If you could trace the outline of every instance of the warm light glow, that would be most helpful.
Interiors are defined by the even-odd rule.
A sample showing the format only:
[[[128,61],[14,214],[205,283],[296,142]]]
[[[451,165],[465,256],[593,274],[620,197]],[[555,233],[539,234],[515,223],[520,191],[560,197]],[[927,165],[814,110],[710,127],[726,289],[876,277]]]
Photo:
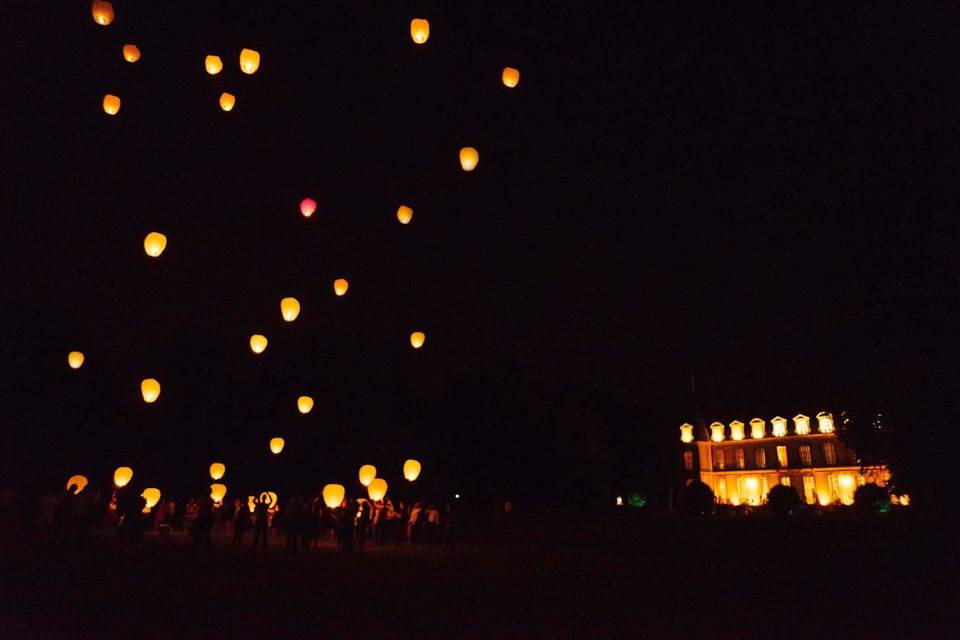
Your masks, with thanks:
[[[412,219],[413,215],[413,210],[410,206],[402,205],[398,208],[396,216],[400,223],[405,225],[409,223]]]
[[[250,513],[254,513],[256,508],[256,499],[254,495],[249,495],[248,498],[247,506]]]
[[[333,285],[336,296],[343,296],[347,292],[349,285],[347,279],[340,278],[335,280]]]
[[[718,442],[722,441],[724,438],[724,424],[717,422],[715,422],[710,425],[711,435],[711,440]]]
[[[502,81],[504,85],[510,88],[516,87],[520,78],[520,73],[518,69],[510,67],[504,67],[502,74]]]
[[[343,485],[337,484],[328,484],[323,487],[322,494],[325,505],[330,509],[334,509],[340,507],[343,501],[345,494],[345,489]]]
[[[223,66],[221,58],[216,55],[207,55],[204,60],[204,64],[206,72],[211,75],[216,75],[222,70]]]
[[[830,504],[830,498],[828,495],[824,494],[818,494],[818,501],[821,506],[826,506]]]
[[[145,505],[143,511],[145,513],[149,513],[158,503],[161,497],[161,493],[159,489],[150,487],[144,490],[141,495],[145,501]]]
[[[167,244],[167,237],[163,234],[155,231],[147,234],[144,240],[144,249],[147,255],[155,258],[160,256],[163,252]]]
[[[272,453],[277,454],[281,453],[284,447],[285,443],[284,439],[281,437],[273,437],[269,443],[269,447]]]
[[[743,500],[749,504],[756,506],[760,504],[761,498],[759,488],[759,480],[755,477],[751,476],[743,479]]]
[[[684,443],[689,443],[694,440],[693,431],[693,425],[686,423],[680,426],[681,436],[681,441]]]
[[[314,400],[309,396],[300,396],[297,400],[297,405],[298,409],[301,414],[308,414],[312,409],[314,405]]]
[[[834,432],[834,422],[832,414],[825,412],[821,412],[816,415],[818,422],[818,431],[821,433],[830,433]]]
[[[425,341],[425,334],[419,331],[415,331],[410,334],[410,341],[411,345],[414,349],[418,349],[422,347]]]
[[[622,496],[617,496],[616,499],[616,506],[623,506],[623,500]]]
[[[376,478],[376,467],[372,465],[367,464],[360,467],[358,475],[360,484],[366,487]]]
[[[276,493],[271,491],[264,491],[259,495],[259,500],[267,505],[270,510],[274,510],[278,505],[278,497]]]
[[[141,58],[141,53],[139,49],[136,45],[132,44],[127,44],[123,46],[122,51],[124,59],[128,62],[133,63],[137,62]]]
[[[798,435],[805,435],[810,433],[810,428],[809,417],[802,414],[799,414],[793,418],[795,426],[795,433]]]
[[[300,210],[302,215],[306,218],[311,217],[316,210],[317,206],[316,201],[311,198],[304,198],[300,204]]]
[[[910,498],[908,494],[903,494],[899,496],[900,505],[905,506],[909,506],[910,504]]]
[[[422,44],[426,42],[429,37],[429,21],[421,18],[417,18],[412,20],[411,19],[410,30],[411,36],[414,42],[418,44]]]
[[[294,321],[298,316],[300,312],[300,304],[296,298],[291,297],[287,297],[282,299],[280,304],[282,315],[285,321],[290,322]]]
[[[71,351],[68,355],[68,363],[69,367],[73,369],[77,369],[81,367],[85,359],[84,353],[77,351]]]
[[[459,156],[460,162],[463,170],[468,172],[473,170],[477,165],[479,161],[479,155],[476,149],[472,147],[464,147],[460,149]]]
[[[750,421],[751,431],[751,437],[759,439],[765,437],[765,422],[759,418],[755,418]]]
[[[730,423],[730,435],[731,439],[739,441],[744,439],[744,424],[739,421],[734,421]]]
[[[88,485],[88,480],[85,476],[78,474],[72,476],[67,480],[66,487],[68,491],[73,487],[75,487],[72,493],[76,495],[80,493]]]
[[[152,403],[156,401],[160,394],[161,389],[160,384],[156,379],[148,378],[141,381],[141,388],[142,396],[145,402]]]
[[[786,419],[778,416],[771,419],[772,428],[772,432],[774,437],[783,437],[787,435]]]
[[[111,94],[106,94],[103,99],[103,103],[102,103],[104,112],[110,115],[115,115],[119,110],[121,105],[121,101],[119,97]]]
[[[266,348],[268,344],[268,341],[266,337],[260,334],[253,334],[251,337],[249,342],[251,350],[256,354],[261,354]]]
[[[421,464],[417,460],[409,459],[405,461],[403,468],[403,474],[405,479],[411,482],[415,481],[419,477],[421,470]]]
[[[234,108],[236,100],[235,95],[228,92],[223,92],[219,99],[219,104],[222,110],[226,112],[230,111]]]
[[[211,492],[210,496],[213,501],[218,504],[222,502],[227,492],[227,488],[224,484],[216,483],[210,485]]]
[[[220,480],[224,475],[226,471],[226,467],[223,463],[215,462],[209,467],[209,472],[211,479],[216,480]]]
[[[91,7],[91,11],[93,18],[97,24],[104,26],[111,24],[114,19],[114,10],[112,5],[110,2],[103,0],[93,0]]]
[[[115,471],[113,477],[114,483],[117,488],[122,488],[129,483],[133,476],[133,470],[129,467],[118,467]]]
[[[256,72],[260,64],[260,53],[254,50],[243,48],[240,54],[240,66],[243,73],[248,74],[252,74]]]
[[[382,500],[386,495],[388,487],[387,482],[381,478],[374,478],[368,486],[368,495],[371,500],[376,501]]]

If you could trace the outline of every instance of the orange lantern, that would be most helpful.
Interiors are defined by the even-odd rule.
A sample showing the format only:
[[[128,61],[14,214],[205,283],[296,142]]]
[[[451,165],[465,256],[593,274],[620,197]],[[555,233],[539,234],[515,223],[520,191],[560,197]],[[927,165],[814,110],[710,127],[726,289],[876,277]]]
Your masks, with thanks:
[[[405,461],[403,468],[403,474],[406,480],[412,482],[417,479],[421,471],[421,465],[417,460],[409,459]]]
[[[211,491],[210,496],[213,501],[218,504],[221,503],[227,492],[227,487],[223,484],[216,483],[210,485]]]
[[[502,81],[505,86],[509,88],[513,88],[517,86],[520,76],[519,70],[511,67],[504,67],[502,74]]]
[[[334,291],[337,296],[343,296],[347,292],[348,288],[348,280],[341,278],[334,280]]]
[[[209,472],[211,479],[216,480],[220,480],[224,475],[226,470],[226,466],[222,463],[216,462],[209,467]]]
[[[382,500],[386,495],[388,487],[387,482],[381,478],[374,478],[367,487],[369,500],[377,501]]]
[[[118,113],[121,105],[121,101],[119,97],[111,94],[106,94],[103,99],[103,103],[102,104],[104,112],[110,115],[114,115]]]
[[[153,487],[145,489],[140,496],[145,499],[145,505],[143,509],[143,513],[149,513],[158,503],[161,497],[161,493],[159,489]]]
[[[367,464],[360,467],[358,475],[359,477],[359,481],[364,487],[369,486],[372,481],[376,478],[376,468],[372,465]]]
[[[113,477],[114,483],[117,488],[122,488],[129,483],[133,476],[133,470],[129,467],[118,467],[115,471]]]
[[[141,390],[144,401],[148,403],[152,403],[156,401],[160,394],[161,387],[159,382],[156,379],[148,378],[141,381]]]
[[[256,354],[260,354],[266,349],[268,342],[267,338],[265,336],[258,334],[251,335],[250,342],[249,342],[251,350]]]
[[[460,162],[463,170],[470,173],[477,165],[479,161],[479,155],[476,149],[472,147],[465,147],[460,149],[459,156]]]
[[[240,57],[240,63],[241,71],[246,74],[252,74],[256,72],[260,64],[260,53],[254,50],[245,48],[241,50]]]
[[[230,111],[234,108],[235,104],[235,96],[228,92],[223,92],[219,99],[219,104],[222,110],[226,112]]]
[[[139,49],[136,45],[132,44],[127,44],[123,46],[122,51],[124,59],[128,62],[133,63],[137,62],[141,58],[141,53]]]
[[[343,501],[345,494],[345,488],[339,484],[328,484],[323,487],[322,494],[325,505],[329,508],[334,509],[340,507]]]
[[[302,215],[306,218],[311,217],[316,210],[317,206],[316,201],[311,198],[304,198],[300,204],[300,210]]]
[[[204,64],[206,72],[211,75],[216,75],[222,70],[223,66],[221,58],[215,55],[207,55],[204,60]]]
[[[145,238],[143,243],[146,254],[151,257],[159,257],[164,250],[167,244],[167,239],[164,234],[157,232],[149,232]]]
[[[405,225],[409,223],[412,219],[413,215],[413,211],[411,207],[404,205],[402,205],[398,208],[396,216],[400,223]]]
[[[91,10],[93,18],[97,24],[104,26],[109,25],[113,21],[115,16],[113,7],[110,2],[103,0],[94,0],[91,6]]]
[[[270,449],[272,453],[277,454],[281,453],[284,447],[285,443],[284,439],[281,437],[275,437],[270,440],[269,445]]]
[[[81,367],[85,359],[84,354],[78,351],[71,351],[68,355],[68,364],[71,369],[77,369]]]
[[[428,20],[421,18],[417,18],[412,20],[411,19],[410,28],[411,37],[416,44],[424,44],[429,37],[430,29]]]
[[[300,310],[300,305],[297,299],[292,297],[282,298],[280,306],[283,318],[285,321],[290,322],[294,321],[298,317]]]
[[[312,409],[314,405],[313,399],[309,396],[300,396],[297,401],[297,405],[298,409],[301,414],[308,414]]]
[[[410,342],[413,348],[417,349],[421,348],[425,341],[425,333],[418,331],[416,331],[410,334]]]
[[[66,484],[66,489],[69,491],[74,486],[73,494],[79,494],[87,486],[88,480],[85,476],[78,474],[70,477]]]

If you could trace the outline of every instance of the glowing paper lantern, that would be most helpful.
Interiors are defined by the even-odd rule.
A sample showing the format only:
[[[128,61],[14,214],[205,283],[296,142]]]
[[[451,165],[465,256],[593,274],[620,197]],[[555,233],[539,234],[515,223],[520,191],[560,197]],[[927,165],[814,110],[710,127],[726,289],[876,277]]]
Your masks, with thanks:
[[[216,503],[221,503],[227,492],[227,487],[223,484],[216,483],[210,485],[211,492],[210,495],[211,499]]]
[[[112,5],[110,2],[103,0],[94,0],[91,6],[91,10],[93,18],[97,24],[104,26],[109,25],[114,19],[114,10]]]
[[[219,105],[223,111],[228,112],[232,110],[235,104],[236,100],[234,95],[227,92],[223,92],[219,99]]]
[[[367,487],[368,491],[368,495],[371,500],[376,501],[382,500],[386,494],[388,486],[386,481],[381,478],[374,478]]]
[[[269,445],[270,449],[272,453],[277,454],[281,453],[284,447],[285,442],[282,437],[275,437],[270,440]]]
[[[476,149],[472,147],[465,147],[460,149],[459,156],[461,165],[464,171],[472,171],[477,165],[479,161],[479,155]]]
[[[750,420],[751,432],[751,438],[763,438],[765,435],[765,424],[763,420],[759,418],[755,418]]]
[[[300,305],[297,299],[292,297],[282,298],[282,300],[280,305],[282,314],[285,321],[290,322],[294,321],[298,317],[300,310]]]
[[[85,358],[83,353],[78,351],[71,351],[68,355],[68,365],[73,369],[77,369],[81,367],[83,363]]]
[[[66,489],[70,490],[72,486],[76,488],[72,491],[75,495],[80,493],[88,484],[88,479],[82,475],[78,474],[70,477],[66,484]]]
[[[206,55],[204,63],[206,72],[211,75],[216,75],[222,70],[223,66],[221,58],[215,55]]]
[[[413,348],[417,349],[421,348],[425,341],[425,333],[418,331],[416,331],[410,334],[410,342]]]
[[[258,334],[251,335],[250,342],[249,342],[251,350],[256,354],[260,354],[266,349],[268,342],[267,338],[265,336]]]
[[[125,60],[131,63],[137,62],[141,58],[141,53],[139,49],[136,45],[132,44],[125,44],[122,49],[123,56]]]
[[[405,225],[409,223],[412,219],[413,215],[413,211],[411,207],[404,205],[402,205],[398,208],[396,216],[400,223]]]
[[[337,484],[328,484],[323,487],[322,493],[323,499],[326,506],[331,509],[339,508],[342,503],[345,495],[345,489],[343,485]]]
[[[516,68],[508,67],[504,67],[502,74],[502,83],[509,88],[513,88],[517,86],[520,76],[520,72]]]
[[[411,37],[416,44],[424,44],[429,37],[429,21],[421,18],[418,18],[411,20],[410,29]]]
[[[103,111],[110,115],[115,115],[120,110],[121,101],[119,97],[111,94],[106,94],[103,99]]]
[[[312,409],[314,405],[314,400],[309,396],[300,396],[297,400],[297,405],[298,409],[301,414],[308,414]]]
[[[304,198],[300,204],[300,210],[302,215],[306,218],[311,217],[316,210],[317,206],[316,201],[311,198]]]
[[[417,460],[409,459],[405,461],[403,468],[403,474],[406,480],[412,482],[416,480],[420,474],[421,470],[421,465]]]
[[[376,468],[372,465],[367,464],[360,467],[358,475],[359,477],[359,482],[366,487],[376,478]]]
[[[209,471],[210,477],[214,480],[220,480],[224,476],[226,469],[225,465],[221,463],[217,462],[210,465]]]
[[[165,249],[168,240],[164,234],[157,232],[149,232],[144,240],[144,249],[148,256],[156,258],[160,256]]]
[[[337,296],[343,296],[347,292],[348,288],[348,280],[341,278],[334,280],[334,290]]]
[[[160,394],[160,390],[161,390],[159,382],[155,379],[151,378],[146,378],[141,383],[141,390],[144,401],[148,403],[152,403],[156,401]]]
[[[265,503],[271,510],[278,505],[278,497],[276,493],[271,491],[263,491],[259,497],[260,501]]]
[[[118,467],[115,471],[113,477],[114,483],[117,488],[122,488],[129,483],[133,476],[133,470],[129,467]]]
[[[150,487],[144,490],[141,496],[145,501],[144,513],[148,513],[153,508],[157,505],[161,497],[161,493],[159,489]]]
[[[256,72],[260,64],[260,53],[254,50],[243,48],[240,53],[240,66],[243,73],[248,74],[252,74]]]

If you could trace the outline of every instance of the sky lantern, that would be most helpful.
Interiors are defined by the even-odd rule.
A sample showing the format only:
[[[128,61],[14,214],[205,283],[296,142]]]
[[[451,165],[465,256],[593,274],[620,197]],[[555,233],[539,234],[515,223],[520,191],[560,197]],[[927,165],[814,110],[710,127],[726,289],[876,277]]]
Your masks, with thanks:
[[[281,453],[284,447],[285,442],[282,437],[273,437],[269,443],[269,447],[272,453],[277,454]]]
[[[260,53],[254,50],[243,48],[240,53],[240,63],[241,71],[246,74],[253,74],[258,70],[260,63]]]
[[[120,109],[121,101],[119,97],[111,94],[105,94],[102,103],[104,112],[110,115],[116,115]]]
[[[312,409],[314,405],[314,400],[309,396],[302,396],[298,397],[297,402],[297,407],[301,414],[308,414]]]
[[[106,26],[112,23],[115,16],[113,6],[110,2],[103,0],[93,0],[91,7],[91,11],[93,18],[98,25]]]
[[[221,58],[216,55],[207,55],[204,60],[204,64],[206,72],[211,75],[216,75],[222,70],[223,66]]]
[[[268,342],[267,338],[265,336],[258,334],[253,334],[251,337],[249,342],[251,350],[256,354],[260,354],[266,349]]]
[[[68,364],[71,369],[77,369],[81,367],[83,363],[85,358],[83,353],[79,351],[71,351],[68,355]]]
[[[132,468],[123,466],[125,467],[118,467],[115,471],[113,477],[114,483],[117,488],[122,488],[129,483],[133,476],[133,472]]]
[[[337,296],[343,296],[347,292],[349,285],[347,279],[339,278],[334,281],[334,291]]]
[[[358,475],[360,484],[366,487],[376,478],[376,467],[372,465],[367,464],[360,467]]]
[[[278,506],[278,497],[276,493],[271,491],[264,491],[259,495],[259,500],[267,505],[271,510]]]
[[[502,81],[505,86],[509,88],[515,88],[519,82],[520,74],[518,69],[510,67],[504,67],[502,74]]]
[[[123,46],[122,51],[124,59],[128,62],[133,63],[137,62],[141,58],[141,53],[139,49],[136,45],[132,44],[127,44]]]
[[[429,37],[430,29],[428,20],[421,18],[416,18],[412,20],[411,19],[410,28],[411,37],[416,44],[424,44]]]
[[[146,489],[142,492],[141,496],[145,501],[145,505],[143,511],[145,513],[149,513],[158,503],[161,497],[161,493],[159,489],[151,487]]]
[[[340,507],[343,501],[345,494],[345,489],[343,485],[337,484],[328,484],[323,487],[322,493],[325,505],[330,509],[334,509]]]
[[[302,215],[306,218],[311,217],[316,210],[317,206],[316,201],[311,198],[304,198],[300,204],[300,210]]]
[[[66,487],[68,491],[74,486],[73,494],[78,494],[88,485],[88,480],[85,476],[78,474],[72,476],[67,480]]]
[[[209,472],[211,479],[216,480],[220,480],[224,475],[226,471],[226,467],[223,463],[215,462],[209,467]]]
[[[282,299],[280,304],[282,315],[285,321],[290,322],[294,321],[298,317],[300,310],[300,304],[296,298],[291,297],[287,297]]]
[[[381,478],[374,478],[367,487],[368,491],[368,495],[371,500],[376,501],[382,500],[386,495],[388,487],[387,482]]]
[[[410,342],[413,348],[417,349],[421,348],[425,341],[425,334],[419,331],[415,331],[410,334]]]
[[[224,484],[216,483],[210,485],[211,492],[210,496],[213,501],[218,504],[222,502],[227,492],[227,488]]]
[[[156,401],[160,394],[161,389],[160,384],[156,379],[151,378],[147,378],[141,381],[141,390],[144,401],[148,403],[152,403]]]
[[[405,479],[411,482],[415,481],[421,473],[421,465],[417,460],[409,459],[405,461],[403,468],[403,474]]]
[[[397,209],[397,218],[401,224],[407,225],[412,219],[413,215],[413,210],[410,206],[402,205]]]
[[[149,232],[144,240],[144,249],[148,256],[156,258],[160,256],[165,249],[168,240],[164,234],[157,232]]]
[[[219,105],[223,111],[228,112],[232,110],[235,104],[236,99],[234,95],[228,92],[223,92],[219,99]]]
[[[479,155],[476,149],[472,147],[464,147],[460,149],[459,156],[460,162],[463,170],[468,172],[473,170],[477,165],[479,161]]]

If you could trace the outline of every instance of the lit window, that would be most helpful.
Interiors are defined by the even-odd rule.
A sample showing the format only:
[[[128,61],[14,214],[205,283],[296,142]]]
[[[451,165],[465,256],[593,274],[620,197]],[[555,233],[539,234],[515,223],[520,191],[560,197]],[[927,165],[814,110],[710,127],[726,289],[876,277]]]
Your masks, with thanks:
[[[801,459],[802,466],[812,467],[810,446],[804,445],[799,447],[799,451]]]
[[[778,437],[783,437],[787,435],[786,419],[779,417],[774,417],[771,421],[772,426],[773,430],[773,436]]]
[[[810,426],[809,417],[802,414],[799,414],[793,418],[795,426],[795,433],[798,435],[805,435],[810,433]]]
[[[833,443],[824,443],[823,448],[824,454],[827,465],[832,465],[836,464],[836,457],[835,448]]]
[[[813,504],[816,502],[815,485],[814,478],[811,476],[803,476],[804,497],[807,504]]]
[[[737,469],[745,469],[745,457],[743,449],[737,449],[736,452]]]
[[[717,422],[715,422],[710,425],[711,433],[711,439],[716,442],[722,441],[724,438],[724,424]]]
[[[684,468],[687,470],[693,470],[693,456],[692,452],[684,452],[683,459],[684,457]]]
[[[685,443],[689,443],[693,441],[693,425],[692,425],[686,423],[680,426],[681,436],[681,441]]]
[[[718,449],[716,453],[716,466],[718,470],[725,470],[725,465],[724,452],[722,449]]]
[[[782,476],[780,479],[780,484],[784,486],[791,486],[790,476]]]
[[[734,421],[730,423],[730,429],[731,439],[736,440],[740,440],[744,439],[744,424],[739,421]]]
[[[821,412],[817,414],[818,426],[819,433],[832,433],[834,430],[834,423],[833,416],[829,413]]]
[[[777,454],[778,464],[780,468],[788,468],[788,461],[787,446],[777,446],[776,450]]]
[[[758,447],[755,452],[755,460],[757,468],[766,468],[766,458],[765,451],[762,447]]]
[[[725,478],[720,478],[717,485],[717,496],[720,502],[727,502],[727,497],[726,482]]]
[[[751,431],[751,438],[763,438],[765,435],[765,424],[763,420],[759,418],[755,418],[750,421]]]

